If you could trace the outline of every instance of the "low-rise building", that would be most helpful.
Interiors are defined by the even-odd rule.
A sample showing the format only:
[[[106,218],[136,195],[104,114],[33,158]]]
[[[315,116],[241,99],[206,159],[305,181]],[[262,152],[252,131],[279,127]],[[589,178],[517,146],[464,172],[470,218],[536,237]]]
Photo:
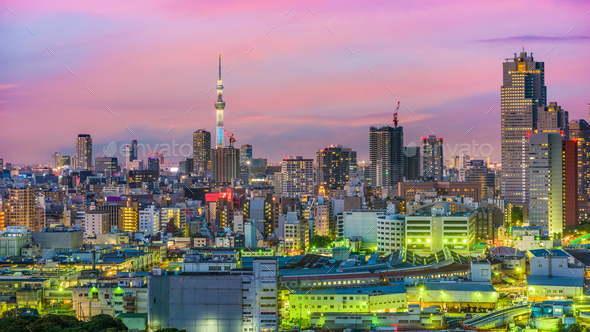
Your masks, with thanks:
[[[43,249],[48,248],[46,249],[52,248],[56,251],[62,251],[76,249],[82,247],[84,242],[84,232],[82,229],[74,228],[68,228],[63,225],[53,227],[45,228],[40,232],[33,232],[33,242],[38,245]]]
[[[7,226],[6,231],[0,232],[0,256],[20,256],[22,249],[27,247],[31,242],[31,234],[26,226]]]
[[[312,313],[356,313],[394,312],[407,306],[406,292],[403,284],[396,284],[394,285],[356,288],[324,289],[313,289],[305,293],[291,293],[287,294],[283,309],[283,318],[292,323],[300,322],[302,326],[309,326]]]
[[[114,317],[122,313],[147,313],[147,307],[148,291],[147,287],[123,287],[118,284],[110,283],[104,283],[100,284],[91,284],[72,288],[73,309],[76,314],[76,318],[80,320],[88,320],[95,315],[104,314]]]

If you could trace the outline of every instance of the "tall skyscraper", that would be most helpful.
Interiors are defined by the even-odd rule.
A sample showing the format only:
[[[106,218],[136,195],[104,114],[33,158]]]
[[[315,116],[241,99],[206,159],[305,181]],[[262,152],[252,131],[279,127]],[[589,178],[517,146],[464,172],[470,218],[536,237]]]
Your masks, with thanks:
[[[219,74],[217,88],[216,86],[217,92],[217,101],[215,102],[216,114],[216,148],[220,148],[224,146],[224,111],[225,103],[223,100],[223,87],[221,75],[221,52],[219,55]]]
[[[195,131],[193,135],[193,164],[195,173],[201,173],[205,172],[210,171],[211,167],[211,133],[204,129],[200,129]]]
[[[61,153],[56,151],[52,156],[52,168],[57,169],[61,168]]]
[[[79,171],[84,170],[92,170],[92,139],[90,135],[86,134],[81,134],[77,136],[76,145],[76,160],[75,169]]]
[[[249,144],[245,144],[240,147],[240,165],[243,166],[247,164],[247,161],[253,159],[252,147],[253,146]]]
[[[503,64],[503,84],[501,88],[501,102],[502,178],[502,193],[506,200],[515,205],[524,206],[529,202],[529,139],[532,132],[537,129],[538,115],[538,109],[546,105],[546,88],[544,78],[544,63],[534,61],[532,56],[523,51],[518,57],[515,52],[514,58],[507,59]]]
[[[131,149],[129,157],[129,160],[130,162],[138,159],[138,153],[137,140],[135,139],[133,139],[131,145]]]
[[[563,194],[562,203],[564,227],[571,226],[577,226],[579,223],[579,211],[578,204],[579,200],[578,195],[578,183],[577,142],[573,140],[564,140],[562,143],[562,182]]]
[[[421,137],[420,158],[421,175],[428,180],[442,182],[443,176],[443,167],[444,163],[443,152],[443,138],[430,135],[427,137]]]
[[[352,154],[352,150],[339,145],[330,145],[330,146],[316,152],[316,182],[318,186],[322,186],[327,189],[343,189],[348,183],[350,171],[350,165]]]
[[[281,179],[282,197],[299,197],[311,194],[313,193],[313,159],[304,159],[300,156],[296,156],[295,158],[287,158],[282,161]]]
[[[235,178],[239,178],[239,164],[240,150],[230,146],[215,149],[211,149],[211,181],[215,183],[228,183]]]
[[[403,127],[396,127],[384,126],[380,128],[371,127],[369,141],[369,156],[370,162],[368,170],[365,176],[367,184],[378,187],[389,187],[403,181],[404,167],[403,138]]]
[[[549,106],[545,106],[539,109],[538,117],[538,121],[537,132],[544,132],[557,133],[562,135],[563,139],[568,140],[569,138],[569,116],[568,112],[563,110],[556,102],[550,102]]]
[[[569,123],[569,127],[570,139],[577,141],[578,149],[577,155],[578,159],[578,189],[580,194],[589,194],[590,168],[590,126],[586,120],[581,119],[579,120],[574,120]]]
[[[562,135],[555,133],[533,133],[528,140],[529,148],[530,164],[528,168],[529,172],[530,195],[529,214],[530,226],[542,226],[544,234],[551,235],[563,232],[563,174]]]

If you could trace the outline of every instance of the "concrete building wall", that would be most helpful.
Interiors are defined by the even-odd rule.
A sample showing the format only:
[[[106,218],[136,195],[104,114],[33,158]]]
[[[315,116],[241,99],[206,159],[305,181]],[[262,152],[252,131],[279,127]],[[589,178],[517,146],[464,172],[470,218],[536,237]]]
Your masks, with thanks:
[[[152,275],[149,281],[149,325],[153,328],[173,328],[184,329],[188,332],[242,332],[242,278],[238,276],[211,276],[207,275],[199,276],[182,275],[174,276],[160,276]]]
[[[81,247],[83,244],[84,232],[80,230],[70,230],[72,231],[54,232],[33,232],[33,242],[38,245],[42,248],[53,248],[57,251],[64,249],[75,249]]]
[[[378,217],[384,215],[386,211],[384,210],[354,210],[349,212],[344,212],[343,221],[343,236],[351,238],[358,236],[362,236],[363,246],[368,248],[377,247],[377,223]]]

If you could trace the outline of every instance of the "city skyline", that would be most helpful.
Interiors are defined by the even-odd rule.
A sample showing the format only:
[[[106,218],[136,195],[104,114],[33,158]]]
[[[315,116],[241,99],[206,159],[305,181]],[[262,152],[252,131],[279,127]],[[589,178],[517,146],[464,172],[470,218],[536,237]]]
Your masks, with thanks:
[[[494,160],[500,160],[500,110],[501,62],[523,48],[546,65],[547,102],[556,102],[575,119],[588,119],[588,96],[584,94],[590,85],[590,66],[583,60],[588,53],[590,25],[582,2],[571,2],[566,6],[543,8],[555,2],[535,2],[540,8],[526,6],[532,2],[515,3],[503,2],[485,6],[465,2],[422,4],[384,4],[335,6],[333,2],[287,5],[262,2],[251,6],[201,5],[178,3],[174,8],[154,5],[135,14],[133,6],[118,8],[117,14],[107,11],[107,5],[74,4],[58,3],[54,8],[40,2],[33,5],[9,1],[0,15],[4,40],[0,57],[4,76],[0,82],[0,129],[10,145],[3,145],[3,159],[14,164],[50,162],[53,150],[73,157],[78,133],[91,134],[95,158],[111,141],[127,145],[132,138],[147,144],[191,143],[194,131],[203,127],[211,133],[215,125],[214,90],[218,52],[224,56],[225,128],[236,135],[236,145],[253,144],[254,158],[263,157],[274,163],[295,154],[312,159],[318,149],[337,143],[359,152],[358,160],[368,160],[369,126],[390,126],[397,101],[401,99],[400,126],[404,126],[404,145],[419,144],[420,138],[434,133],[452,147],[463,143],[492,144]],[[506,22],[489,30],[503,9]],[[460,5],[471,13],[468,18],[452,10]],[[522,17],[517,9],[527,10],[531,17]]]

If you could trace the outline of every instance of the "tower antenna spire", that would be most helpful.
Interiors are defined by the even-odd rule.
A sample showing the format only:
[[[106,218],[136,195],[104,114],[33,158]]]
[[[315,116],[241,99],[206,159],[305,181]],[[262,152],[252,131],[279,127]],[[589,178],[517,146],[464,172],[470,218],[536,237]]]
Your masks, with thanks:
[[[219,79],[221,79],[221,53],[219,53]]]

